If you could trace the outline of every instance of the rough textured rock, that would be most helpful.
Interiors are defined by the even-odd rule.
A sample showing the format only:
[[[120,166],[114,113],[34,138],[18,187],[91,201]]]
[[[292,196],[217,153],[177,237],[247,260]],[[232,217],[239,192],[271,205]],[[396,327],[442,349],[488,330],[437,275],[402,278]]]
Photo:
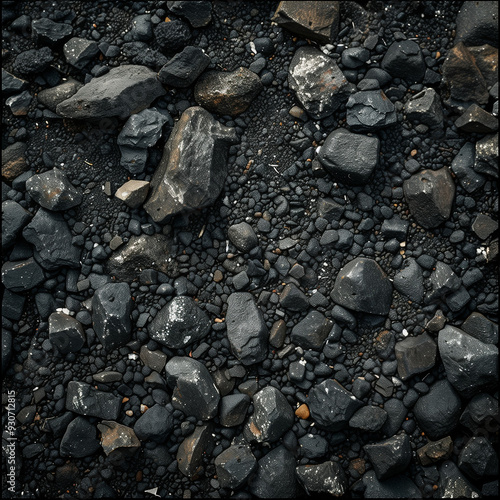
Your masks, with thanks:
[[[404,181],[403,188],[405,197],[412,215],[419,224],[426,229],[431,229],[437,227],[447,220],[450,216],[451,210],[455,195],[455,185],[452,177],[447,168],[445,167],[437,171],[427,170],[423,170]]]
[[[22,142],[16,142],[13,144],[8,146],[2,150],[2,177],[8,181],[11,181],[29,169],[25,159],[25,152],[27,148],[27,144]]]
[[[346,105],[347,109],[347,125],[354,131],[370,131],[390,126],[396,123],[397,119],[395,107],[382,90],[368,90],[352,94],[349,98]]]
[[[49,318],[49,338],[53,346],[57,348],[59,352],[63,355],[73,352],[79,351],[85,343],[86,337],[82,324],[74,318],[62,312],[53,312]]]
[[[227,175],[227,167],[226,162],[229,145],[237,142],[234,129],[223,126],[201,107],[191,107],[184,112],[174,128],[165,146],[162,159],[153,177],[151,184],[152,192],[144,207],[155,222],[163,222],[170,216],[183,212],[187,212],[211,205],[219,195]]]
[[[24,90],[28,87],[28,82],[13,75],[2,68],[2,93],[6,96],[19,93]]]
[[[335,380],[328,379],[323,382],[314,386],[310,391],[308,404],[312,418],[321,427],[334,432],[347,427],[348,422],[355,412],[360,409],[364,404],[345,389]]]
[[[165,90],[159,81],[155,72],[143,66],[133,65],[122,65],[112,69],[104,75],[93,79],[75,94],[57,106],[57,113],[64,117],[78,119],[95,119],[116,116],[123,119],[146,108],[157,98],[165,94]]]
[[[35,175],[29,178],[26,182],[26,188],[32,199],[44,208],[54,211],[65,211],[80,204],[83,198],[81,192],[73,186],[67,177],[66,173],[56,168],[41,174]]]
[[[45,280],[45,276],[43,270],[32,257],[23,261],[5,262],[2,266],[2,282],[5,287],[13,292],[23,292],[31,289],[35,287]]]
[[[493,86],[498,82],[498,48],[495,48],[488,44],[477,46],[468,46],[468,50],[474,57],[476,64],[485,80],[491,96]]]
[[[481,45],[487,43],[492,45],[498,48],[498,1],[483,2],[471,1],[465,1],[457,15],[456,24],[457,22],[455,43],[462,42],[467,46]]]
[[[245,419],[251,400],[249,396],[245,394],[231,394],[223,397],[221,400],[219,416],[220,424],[225,427],[233,427],[241,424]]]
[[[167,86],[177,88],[186,88],[192,85],[195,81],[202,73],[210,63],[210,59],[200,47],[189,46],[184,48],[181,52],[177,54],[164,65],[161,69],[158,76],[161,83]]]
[[[498,130],[498,119],[490,113],[489,113],[473,102],[455,122],[455,126],[463,132],[472,133],[477,133],[486,134],[494,132]]]
[[[429,441],[428,443],[417,450],[417,455],[421,464],[424,466],[428,466],[439,461],[446,460],[452,455],[453,449],[453,442],[450,436],[447,436],[437,441]]]
[[[280,2],[272,19],[275,23],[293,33],[318,42],[322,44],[329,43],[336,38],[338,33],[339,19],[339,2],[335,1],[331,1],[327,2],[319,1],[298,2],[285,0]]]
[[[364,449],[368,456],[372,464],[378,479],[383,480],[396,475],[404,471],[410,463],[412,455],[412,451],[409,438],[407,434],[403,432],[385,440],[372,444],[365,445]]]
[[[490,320],[480,313],[476,312],[472,312],[461,326],[462,330],[469,335],[487,344],[498,344],[498,324]]]
[[[415,417],[419,426],[431,440],[439,439],[449,434],[457,425],[461,409],[461,402],[458,394],[450,383],[446,380],[442,380],[433,384],[427,394],[421,396],[417,401],[413,409]]]
[[[418,44],[410,40],[394,41],[390,46],[381,62],[381,68],[388,72],[394,77],[401,78],[409,82],[420,82],[423,80],[426,68],[423,55]]]
[[[498,133],[494,134],[490,134],[476,142],[474,169],[478,174],[485,174],[491,177],[498,179]]]
[[[204,0],[195,0],[193,1],[168,1],[167,6],[169,10],[178,15],[187,19],[193,28],[198,28],[206,26],[211,22],[211,12],[212,6],[210,1]]]
[[[238,488],[244,484],[257,467],[257,461],[249,446],[240,445],[232,445],[215,458],[214,462],[218,479],[222,487],[234,489]]]
[[[293,343],[300,346],[305,349],[321,350],[324,342],[333,326],[333,322],[328,319],[321,313],[317,311],[311,311],[307,316],[293,327],[290,338]]]
[[[245,365],[250,365],[263,361],[267,355],[268,330],[265,323],[262,313],[257,306],[251,294],[244,292],[235,292],[229,296],[226,317],[227,335],[233,354]]]
[[[437,495],[441,498],[476,498],[480,497],[480,493],[478,489],[471,485],[471,484],[460,471],[453,461],[450,460],[443,462],[439,469],[439,477]]]
[[[417,121],[430,127],[436,127],[442,125],[443,121],[443,113],[440,96],[433,88],[426,88],[412,97],[411,97],[404,107],[405,114],[409,120],[413,122]]]
[[[13,66],[14,72],[23,75],[33,75],[44,71],[54,59],[53,53],[49,47],[43,47],[39,49],[31,49],[20,53],[16,58]]]
[[[498,470],[499,466],[497,453],[488,439],[483,436],[476,436],[470,438],[458,456],[458,466],[466,475],[475,480],[479,480],[483,481],[489,477],[494,477],[498,476]]]
[[[191,38],[191,31],[188,25],[179,19],[174,19],[166,18],[165,22],[161,22],[157,24],[154,30],[154,35],[157,43],[162,50],[168,53],[174,53],[180,50],[188,44]]]
[[[82,38],[74,37],[64,44],[63,51],[67,62],[78,69],[84,68],[99,52],[98,44],[94,41],[89,40]]]
[[[24,228],[22,233],[24,238],[35,246],[34,256],[38,263],[44,268],[48,270],[55,270],[63,266],[74,268],[80,267],[80,258],[81,250],[72,244],[72,233],[67,223],[61,214],[51,212],[42,208],[40,208],[35,215],[29,224]]]
[[[341,497],[346,493],[348,486],[348,481],[342,468],[337,462],[328,461],[315,465],[303,465],[296,467],[296,474],[299,481],[309,495],[316,493],[327,493],[335,497]]]
[[[254,412],[250,418],[244,429],[244,436],[247,441],[260,443],[277,441],[284,433],[290,429],[293,424],[294,418],[294,413],[285,396],[279,390],[269,385],[257,393],[253,397]]]
[[[81,458],[93,455],[100,447],[100,443],[97,437],[97,432],[96,427],[89,422],[86,418],[79,416],[70,422],[61,440],[61,443],[59,449],[60,454],[64,457]]]
[[[134,426],[134,431],[138,438],[142,440],[150,440],[161,443],[167,439],[173,429],[173,419],[171,409],[160,404],[156,404],[148,409],[136,422]]]
[[[387,419],[388,413],[383,409],[376,406],[364,406],[358,410],[349,421],[349,426],[358,429],[371,432],[375,432],[382,428]]]
[[[415,259],[409,257],[406,261],[406,267],[398,271],[394,277],[393,282],[394,288],[400,293],[409,298],[412,302],[421,303],[424,295],[423,273],[421,268],[418,264]]]
[[[280,305],[286,309],[292,311],[303,311],[307,310],[309,306],[309,302],[306,295],[294,284],[292,283],[286,285],[283,290],[280,297]]]
[[[106,352],[125,345],[130,339],[132,326],[130,316],[132,305],[130,289],[127,283],[107,283],[96,291],[92,300],[92,313],[93,327]]]
[[[398,373],[402,380],[406,380],[410,378],[415,374],[422,373],[430,369],[434,366],[436,360],[437,346],[433,339],[426,333],[413,337],[409,337],[395,344],[395,353],[398,364]]]
[[[191,297],[175,297],[159,311],[148,327],[148,332],[150,337],[160,343],[172,349],[180,349],[200,340],[209,333],[211,324],[210,320],[205,312],[197,306],[196,302]]]
[[[213,381],[212,377],[205,366],[197,360],[187,357],[179,357],[177,356],[170,359],[167,363],[166,367],[167,383],[173,389],[172,404],[175,408],[180,410],[188,416],[193,416],[201,420],[208,420],[212,418],[217,414],[217,410],[220,398],[219,392]]]
[[[496,386],[498,382],[498,348],[491,344],[486,344],[455,327],[447,325],[439,332],[438,341],[439,353],[443,362],[449,382],[459,391],[462,396],[469,398],[479,392]]]
[[[213,424],[197,426],[192,434],[186,437],[180,445],[176,456],[178,467],[181,473],[194,480],[200,473],[202,469],[203,453],[209,454],[213,448],[214,439],[212,434],[213,432]]]
[[[486,178],[482,175],[474,170],[475,156],[475,145],[468,141],[460,150],[453,160],[451,166],[452,171],[458,179],[463,188],[469,193],[473,193],[482,187],[486,181]]]
[[[223,115],[236,116],[240,114],[246,110],[260,93],[264,89],[260,79],[255,73],[244,67],[241,67],[231,72],[209,71],[198,78],[194,88],[194,97],[197,103],[212,112]]]
[[[378,163],[380,144],[379,138],[359,134],[355,134],[345,129],[340,128],[329,134],[318,155],[318,159],[322,165],[333,178],[335,180],[350,185],[366,184]]]
[[[97,426],[101,434],[101,443],[103,450],[108,457],[115,460],[123,460],[131,457],[138,451],[141,446],[141,444],[133,429],[117,422],[109,420],[102,420]]]
[[[74,381],[70,381],[67,386],[66,399],[66,409],[82,415],[96,417],[101,419],[118,420],[121,404],[121,397],[112,395],[113,394],[95,389],[90,385],[82,382]]]
[[[6,249],[12,246],[25,225],[28,223],[32,216],[30,212],[24,208],[18,203],[12,200],[6,200],[2,202],[2,249]]]
[[[386,274],[374,260],[365,258],[356,258],[344,266],[338,273],[331,296],[336,303],[342,306],[355,311],[381,315],[386,315],[389,311],[392,300],[392,286]]]
[[[498,222],[494,220],[490,217],[484,214],[478,214],[472,224],[472,229],[481,240],[485,240],[498,229]]]
[[[347,99],[350,87],[342,72],[338,67],[334,60],[324,54],[314,47],[301,47],[296,51],[289,68],[288,83],[290,88],[296,92],[297,98],[307,112],[315,119],[320,119],[330,115]]]
[[[258,461],[257,473],[249,480],[250,492],[258,498],[294,498],[296,493],[295,464],[295,459],[291,453],[282,444],[272,450],[266,455]]]
[[[499,404],[497,399],[485,393],[481,393],[474,396],[470,401],[460,417],[460,423],[465,427],[477,434],[479,433],[481,429],[487,429],[497,424]]]

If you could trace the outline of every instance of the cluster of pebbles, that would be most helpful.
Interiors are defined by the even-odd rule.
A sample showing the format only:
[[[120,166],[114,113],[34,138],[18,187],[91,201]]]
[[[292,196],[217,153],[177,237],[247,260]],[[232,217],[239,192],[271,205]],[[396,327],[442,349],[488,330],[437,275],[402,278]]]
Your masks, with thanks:
[[[4,497],[115,498],[290,498],[321,494],[357,498],[469,498],[498,496],[498,323],[498,2],[263,2],[202,1],[2,2],[2,286],[2,404],[2,467],[11,472],[1,486]]]

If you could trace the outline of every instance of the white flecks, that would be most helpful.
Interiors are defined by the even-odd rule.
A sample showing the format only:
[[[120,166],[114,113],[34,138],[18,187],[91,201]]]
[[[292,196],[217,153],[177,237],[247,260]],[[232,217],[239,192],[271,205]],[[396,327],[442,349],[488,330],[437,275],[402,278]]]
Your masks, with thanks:
[[[140,357],[138,355],[134,353],[130,353],[129,355],[128,353],[128,359],[132,360],[136,360]]]
[[[61,312],[67,315],[70,315],[70,310],[66,308],[58,308],[57,307],[56,312]]]
[[[402,334],[404,337],[408,336],[409,333],[408,332],[406,329],[403,329]]]

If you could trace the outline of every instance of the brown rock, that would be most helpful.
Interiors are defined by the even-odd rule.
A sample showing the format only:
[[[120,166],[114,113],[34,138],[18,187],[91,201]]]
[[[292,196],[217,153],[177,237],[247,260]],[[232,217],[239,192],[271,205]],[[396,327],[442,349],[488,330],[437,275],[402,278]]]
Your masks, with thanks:
[[[10,181],[14,180],[18,176],[29,169],[29,168],[25,160],[25,152],[27,148],[27,144],[20,142],[16,142],[2,151],[2,176],[5,180]]]
[[[487,44],[479,46],[468,47],[468,49],[475,59],[476,63],[482,74],[486,82],[488,87],[494,86],[498,79],[498,49]]]
[[[272,346],[276,348],[281,348],[285,339],[286,333],[286,324],[284,320],[277,320],[273,325],[271,329],[270,334],[269,341]]]
[[[305,420],[309,418],[310,414],[310,412],[308,406],[305,404],[303,404],[299,406],[299,407],[295,412],[295,414],[298,418],[303,419]]]
[[[441,460],[445,460],[449,458],[453,451],[453,443],[450,436],[447,436],[437,441],[430,441],[425,445],[417,450],[417,454],[420,462],[423,466],[428,466]]]
[[[213,447],[212,424],[197,426],[192,434],[184,439],[178,449],[176,457],[179,470],[187,477],[194,479],[199,475],[202,470],[202,461],[204,453],[209,453],[209,448]]]
[[[106,455],[108,456],[113,455],[113,458],[124,458],[132,456],[141,446],[140,442],[132,428],[126,426],[113,421],[104,420],[96,426],[102,434],[101,439],[101,444]]]
[[[339,17],[339,1],[281,1],[272,19],[280,26],[295,34],[317,41],[324,44],[331,42],[338,35]]]

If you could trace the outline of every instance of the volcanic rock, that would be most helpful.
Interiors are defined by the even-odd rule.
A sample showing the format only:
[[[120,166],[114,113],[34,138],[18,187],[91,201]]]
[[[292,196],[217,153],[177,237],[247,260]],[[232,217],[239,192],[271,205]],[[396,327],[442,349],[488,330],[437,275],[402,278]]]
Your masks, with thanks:
[[[381,64],[381,68],[388,72],[394,77],[401,78],[412,83],[422,81],[424,76],[426,67],[422,53],[418,44],[410,40],[401,40],[392,43],[383,58]]]
[[[402,380],[407,380],[416,374],[424,372],[430,369],[434,366],[436,359],[437,346],[433,339],[426,333],[413,337],[409,337],[395,344],[395,353],[398,364],[398,373]]]
[[[486,134],[494,132],[498,129],[498,119],[473,102],[455,122],[455,126],[463,132],[472,133],[479,133]]]
[[[5,287],[13,292],[23,292],[31,289],[35,287],[45,280],[45,276],[43,270],[32,257],[23,261],[5,262],[2,266],[2,282]]]
[[[234,489],[238,488],[244,484],[257,467],[257,461],[251,451],[250,446],[240,445],[232,445],[215,458],[214,462],[218,479],[222,487]]]
[[[372,444],[365,445],[364,449],[367,454],[369,459],[372,463],[375,472],[379,480],[383,480],[402,472],[407,468],[411,460],[412,455],[412,451],[409,438],[407,434],[403,432],[385,440]]]
[[[441,498],[476,498],[480,497],[480,493],[463,475],[452,460],[448,460],[443,463],[439,469],[439,477],[437,495]]]
[[[465,1],[462,5],[456,19],[456,42],[462,42],[468,46],[482,45],[486,43],[490,44],[498,48],[498,1],[487,2]]]
[[[48,18],[41,18],[39,19],[34,19],[31,24],[32,36],[36,43],[40,45],[44,45],[53,46],[65,40],[72,34],[73,30],[70,24],[62,23],[57,23]]]
[[[2,249],[6,249],[13,245],[17,237],[28,222],[32,217],[31,213],[24,208],[18,203],[12,200],[5,200],[2,204]]]
[[[221,400],[219,418],[220,424],[225,427],[233,427],[241,424],[245,419],[247,411],[251,401],[248,395],[244,394],[231,394],[223,397]]]
[[[55,113],[58,104],[73,96],[83,85],[79,82],[72,79],[67,79],[69,80],[54,87],[44,89],[37,93],[37,101],[42,104],[51,111]]]
[[[242,223],[232,225],[228,229],[228,237],[230,241],[234,244],[236,248],[242,252],[247,253],[255,247],[258,246],[258,239],[253,229],[249,224],[245,222],[240,222]]]
[[[382,90],[367,90],[352,94],[349,98],[346,105],[347,109],[347,125],[354,131],[369,131],[389,126],[395,124],[397,120],[396,112],[394,104],[389,100]]]
[[[475,145],[468,141],[460,150],[453,160],[451,166],[452,171],[458,179],[462,187],[469,193],[473,193],[482,187],[486,181],[485,177],[474,170],[475,156]]]
[[[210,58],[205,54],[201,48],[192,46],[187,46],[181,52],[177,54],[164,65],[161,69],[158,76],[161,83],[167,86],[177,88],[185,88],[190,87],[206,68],[210,62]]]
[[[299,481],[309,495],[316,493],[326,493],[335,497],[342,497],[346,492],[348,488],[348,482],[342,467],[337,463],[332,461],[328,461],[315,465],[303,465],[296,467],[296,474]]]
[[[98,44],[94,41],[92,41],[82,38],[74,37],[64,44],[63,51],[67,62],[76,68],[81,69],[95,57],[99,52]]]
[[[43,72],[50,64],[54,58],[53,54],[49,47],[43,47],[40,49],[31,49],[20,53],[16,58],[13,67],[14,71],[23,75],[31,75]]]
[[[420,490],[413,481],[404,475],[400,475],[381,481],[378,480],[375,471],[371,470],[364,474],[361,480],[364,486],[365,486],[364,493],[365,498],[385,498],[389,499],[410,498],[423,498]]]
[[[101,443],[103,450],[107,456],[115,462],[127,459],[135,454],[141,446],[141,444],[133,429],[117,422],[109,420],[102,420],[97,426],[101,434]]]
[[[437,441],[429,441],[428,443],[417,450],[417,454],[420,462],[423,466],[427,466],[439,461],[448,459],[452,455],[453,449],[453,442],[450,436],[447,436]]]
[[[169,408],[159,404],[156,404],[148,409],[136,422],[134,426],[134,432],[140,440],[151,440],[160,443],[165,441],[168,437],[173,429],[173,421],[172,412]]]
[[[49,338],[53,346],[57,348],[59,352],[63,355],[73,352],[79,351],[85,343],[86,338],[83,326],[81,323],[72,317],[62,312],[53,312],[49,318]]]
[[[476,312],[472,312],[461,326],[462,330],[469,335],[487,344],[498,344],[498,324],[490,320],[480,313]]]
[[[406,266],[395,274],[393,281],[394,288],[400,293],[409,298],[412,302],[421,303],[424,295],[423,274],[421,267],[417,264],[416,260],[412,258],[408,258],[406,261]]]
[[[82,415],[96,417],[101,419],[118,420],[121,404],[121,397],[115,396],[113,394],[95,389],[90,385],[85,383],[72,380],[68,383],[66,395],[66,409]]]
[[[204,0],[195,0],[193,1],[168,1],[167,4],[168,9],[175,14],[180,16],[186,18],[193,28],[198,28],[206,26],[211,22],[211,12],[212,6],[210,1]]]
[[[426,88],[412,97],[406,104],[404,109],[407,117],[412,122],[417,121],[432,128],[442,125],[444,116],[439,95],[433,88]]]
[[[79,416],[69,423],[60,444],[59,451],[62,457],[82,458],[93,455],[100,447],[100,443],[96,435],[97,434],[95,426],[90,423],[86,418]]]
[[[474,169],[477,173],[485,174],[494,178],[498,179],[498,133],[488,135],[476,142]]]
[[[458,456],[458,468],[473,479],[483,481],[489,477],[498,476],[498,457],[493,447],[488,439],[483,436],[475,436],[470,438]]]
[[[13,75],[2,68],[2,93],[6,96],[17,94],[22,91],[27,89],[29,85],[28,82]]]
[[[296,345],[300,346],[305,349],[321,350],[324,342],[333,326],[333,322],[326,318],[324,315],[317,311],[311,311],[307,316],[293,327],[290,339]]]
[[[146,181],[134,180],[130,180],[126,182],[126,183],[119,187],[115,194],[117,198],[125,202],[125,204],[131,208],[136,208],[140,207],[147,197],[149,190],[150,183]]]
[[[2,151],[2,177],[8,181],[12,181],[21,174],[29,169],[25,159],[25,152],[27,148],[27,144],[20,142],[16,142],[3,150]]]
[[[485,240],[498,229],[498,222],[493,219],[487,215],[483,214],[478,214],[472,224],[472,229],[481,240]]]
[[[188,25],[179,19],[172,20],[168,19],[168,22],[160,22],[154,30],[154,36],[160,48],[167,52],[177,52],[188,44],[191,38],[191,31]]]
[[[214,439],[212,435],[213,429],[213,424],[207,424],[209,425],[197,426],[192,434],[186,437],[180,445],[176,456],[178,467],[182,474],[194,480],[201,471],[203,455],[205,453],[210,453],[213,448]]]

